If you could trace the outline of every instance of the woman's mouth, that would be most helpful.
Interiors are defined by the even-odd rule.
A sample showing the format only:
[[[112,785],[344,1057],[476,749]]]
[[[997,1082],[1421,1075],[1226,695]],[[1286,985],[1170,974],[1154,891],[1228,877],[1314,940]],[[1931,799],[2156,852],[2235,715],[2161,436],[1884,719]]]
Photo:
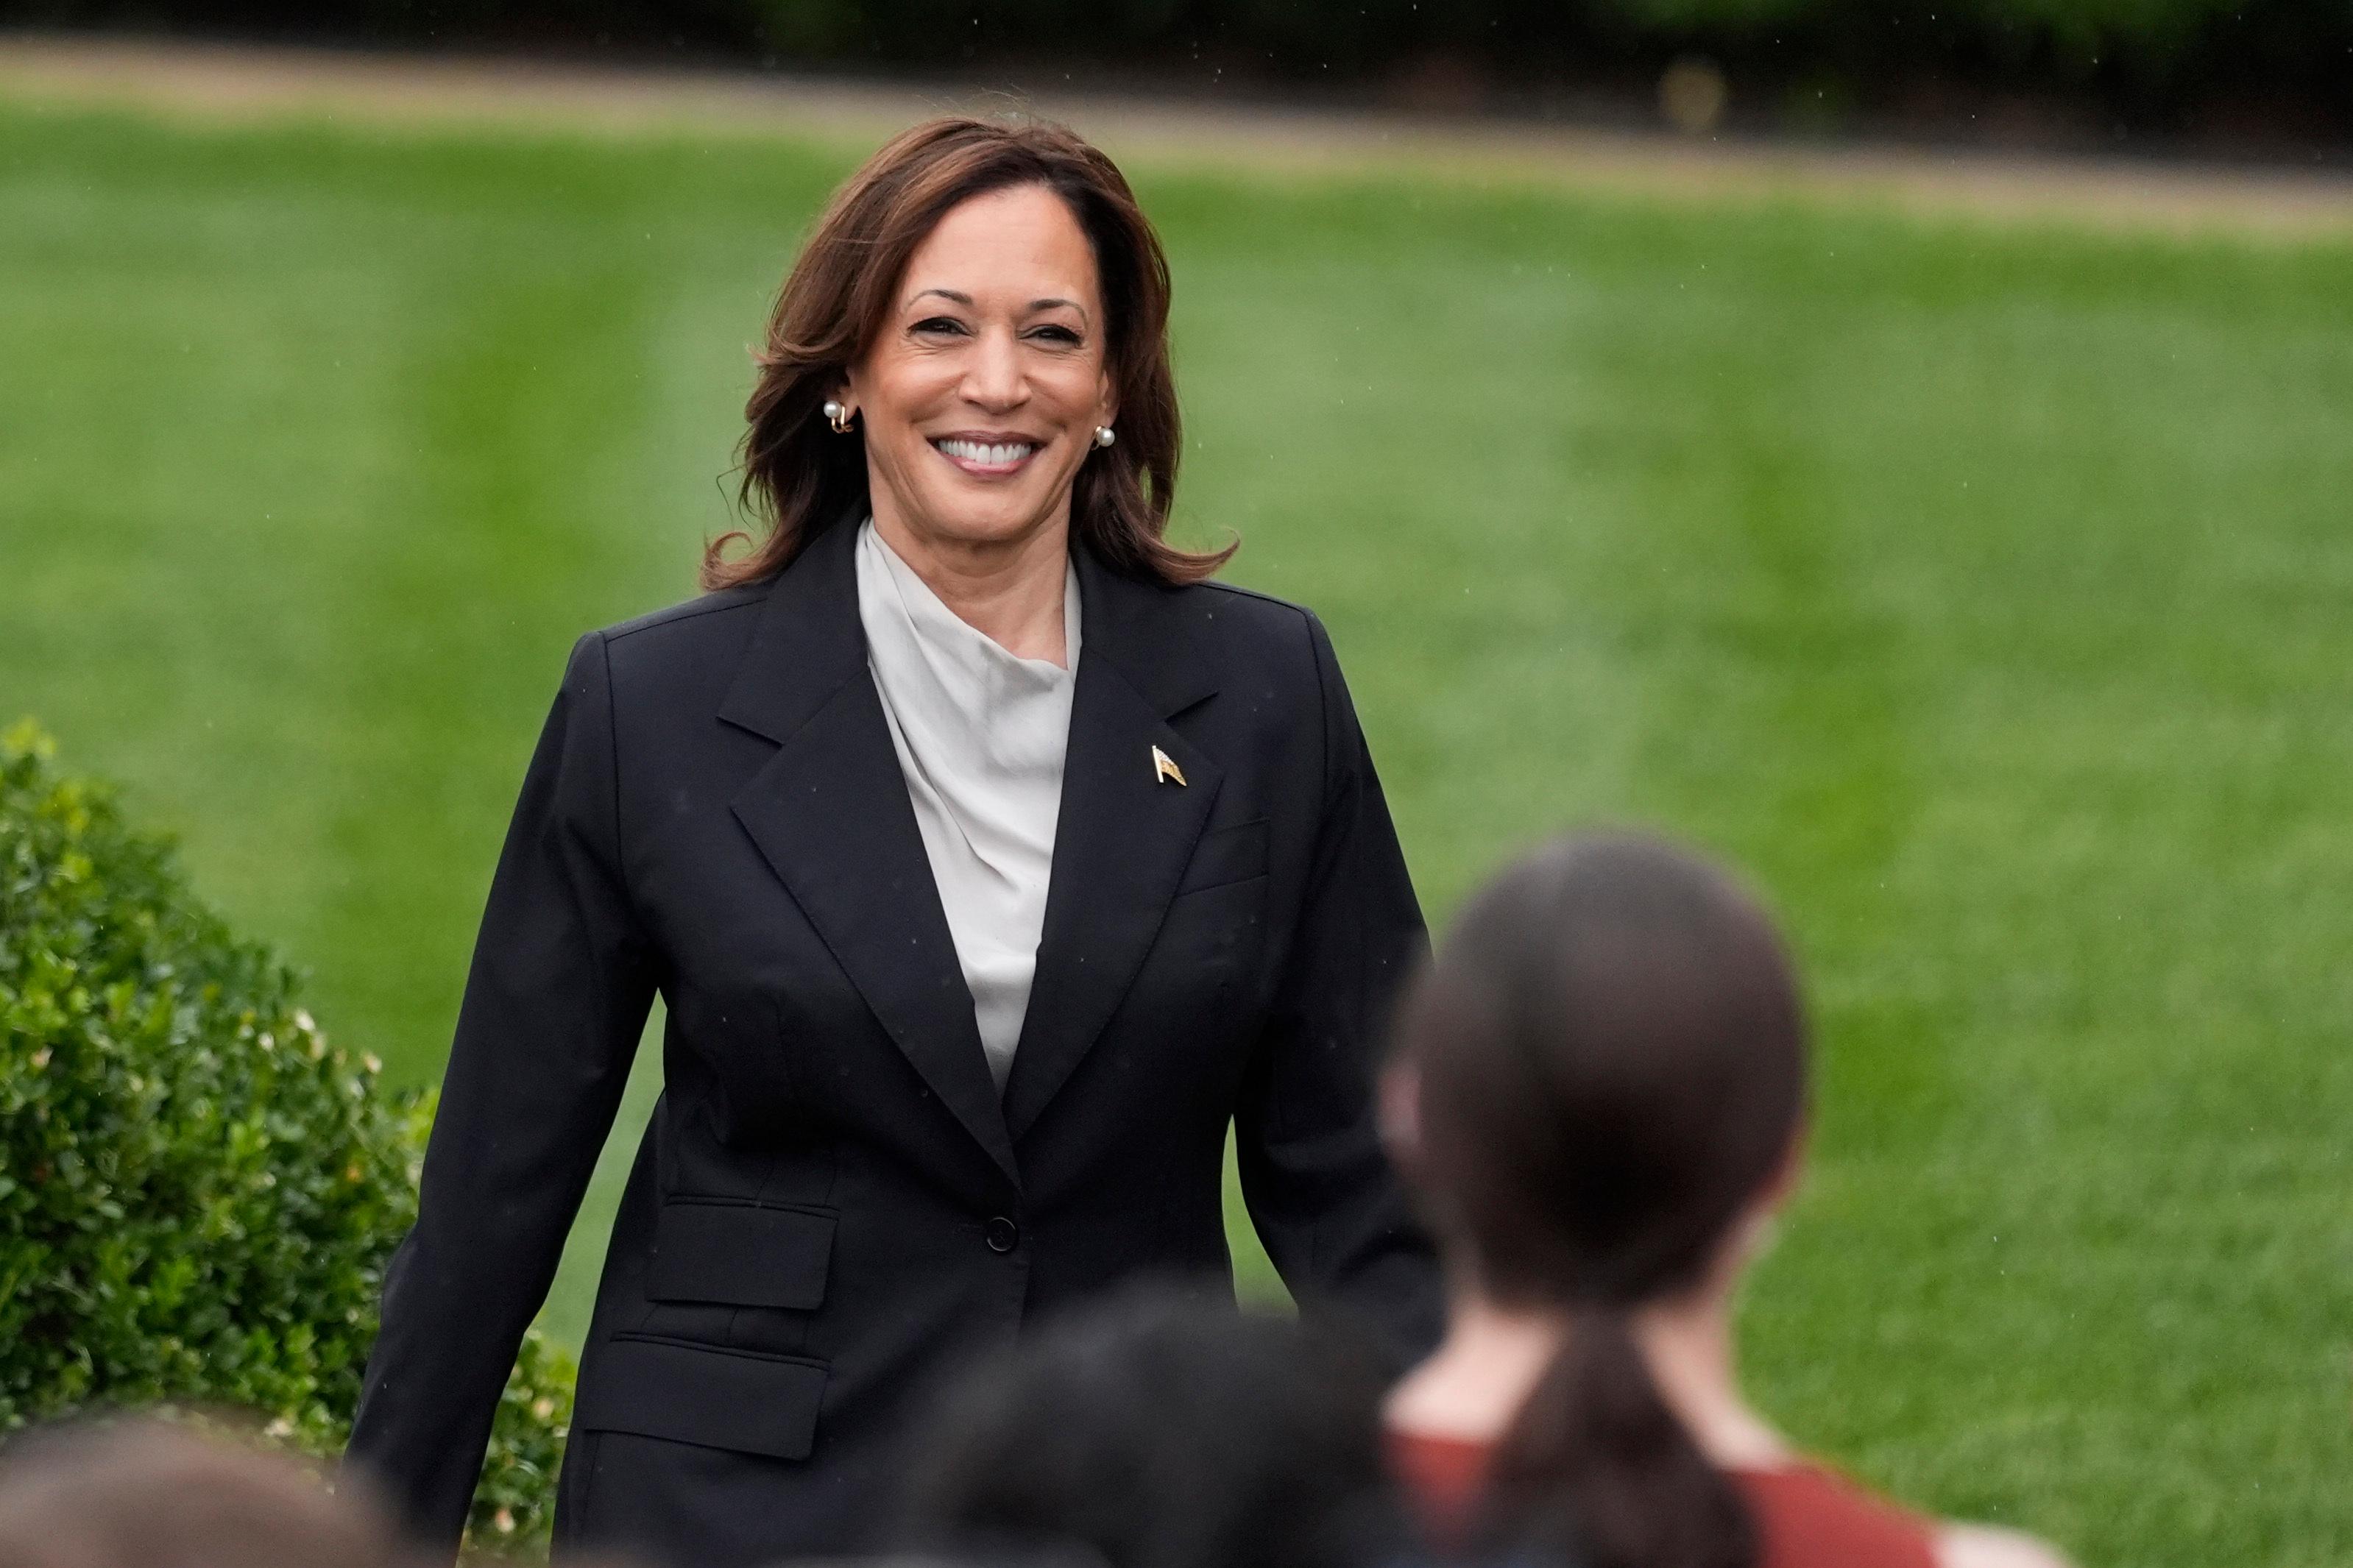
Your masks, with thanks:
[[[986,440],[958,437],[932,438],[931,445],[964,472],[979,477],[997,477],[1018,472],[1037,453],[1039,444],[1026,440]]]

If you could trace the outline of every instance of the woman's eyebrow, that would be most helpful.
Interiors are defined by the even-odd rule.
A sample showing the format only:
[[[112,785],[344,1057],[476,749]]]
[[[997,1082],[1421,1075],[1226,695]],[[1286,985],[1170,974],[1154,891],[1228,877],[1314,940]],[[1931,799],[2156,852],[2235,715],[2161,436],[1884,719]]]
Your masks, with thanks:
[[[1029,313],[1034,313],[1059,307],[1067,307],[1076,311],[1083,321],[1091,321],[1085,308],[1076,300],[1060,297],[1049,297],[1033,300],[1029,305]],[[910,304],[929,295],[944,298],[967,308],[973,308],[976,302],[969,294],[945,288],[933,287],[918,290],[908,299]]]

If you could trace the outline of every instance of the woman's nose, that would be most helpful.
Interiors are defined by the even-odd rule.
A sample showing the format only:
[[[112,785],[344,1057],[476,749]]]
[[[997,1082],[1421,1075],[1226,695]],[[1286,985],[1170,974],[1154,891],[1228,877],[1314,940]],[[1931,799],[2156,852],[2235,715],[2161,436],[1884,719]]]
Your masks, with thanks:
[[[981,333],[967,364],[964,388],[965,395],[976,405],[996,409],[1010,408],[1026,397],[1026,386],[1013,334],[1008,331],[991,331]]]

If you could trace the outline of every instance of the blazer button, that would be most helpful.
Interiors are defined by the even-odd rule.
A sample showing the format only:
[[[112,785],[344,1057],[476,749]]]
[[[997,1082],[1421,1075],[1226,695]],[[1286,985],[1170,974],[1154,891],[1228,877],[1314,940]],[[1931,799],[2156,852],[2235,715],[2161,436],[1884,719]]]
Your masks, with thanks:
[[[1017,1224],[1009,1218],[1000,1215],[987,1221],[985,1232],[987,1246],[995,1252],[1008,1253],[1017,1247],[1020,1239],[1020,1231]]]

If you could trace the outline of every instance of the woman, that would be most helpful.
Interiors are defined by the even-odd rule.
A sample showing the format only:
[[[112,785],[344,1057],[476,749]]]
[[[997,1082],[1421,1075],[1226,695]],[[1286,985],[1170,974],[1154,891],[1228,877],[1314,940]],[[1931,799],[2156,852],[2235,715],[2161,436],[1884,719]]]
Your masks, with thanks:
[[[1381,1087],[1388,1137],[1438,1231],[1451,1292],[1448,1338],[1388,1398],[1392,1460],[1439,1544],[1472,1551],[1534,1542],[1568,1548],[1597,1568],[2052,1568],[2050,1549],[2011,1532],[1936,1524],[1881,1501],[1798,1455],[1742,1400],[1734,1372],[1729,1313],[1740,1278],[1799,1172],[1807,1066],[1800,1004],[1786,954],[1765,914],[1719,874],[1674,849],[1637,838],[1563,841],[1517,864],[1472,900],[1405,1005],[1398,1054]]]
[[[1155,236],[1111,162],[1061,129],[950,118],[892,141],[835,195],[780,292],[748,410],[745,489],[770,526],[750,555],[705,560],[705,597],[580,639],[528,774],[490,895],[424,1172],[419,1221],[395,1259],[350,1453],[379,1472],[436,1544],[456,1541],[517,1339],[541,1303],[657,990],[666,1002],[665,1091],[628,1182],[585,1350],[557,1536],[709,1566],[851,1549],[880,1521],[900,1422],[943,1370],[1014,1339],[1030,1316],[1145,1271],[1230,1277],[1219,1200],[1228,1124],[1258,1230],[1293,1289],[1369,1313],[1406,1353],[1435,1340],[1435,1268],[1385,1165],[1370,1109],[1373,1030],[1424,939],[1400,851],[1327,637],[1306,611],[1206,581],[1223,560],[1164,542],[1180,442],[1166,343],[1168,274]]]

